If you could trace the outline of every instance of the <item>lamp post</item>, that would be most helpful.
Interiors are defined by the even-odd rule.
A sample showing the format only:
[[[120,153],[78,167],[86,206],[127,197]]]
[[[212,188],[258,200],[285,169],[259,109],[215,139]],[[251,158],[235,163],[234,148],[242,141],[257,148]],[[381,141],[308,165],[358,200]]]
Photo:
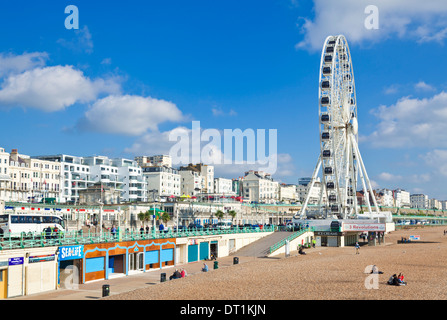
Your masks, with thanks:
[[[102,231],[103,220],[102,216],[103,206],[104,205],[102,201],[100,200],[97,201],[100,206],[100,210],[99,214],[100,218],[100,237],[102,237],[102,233],[103,229]]]

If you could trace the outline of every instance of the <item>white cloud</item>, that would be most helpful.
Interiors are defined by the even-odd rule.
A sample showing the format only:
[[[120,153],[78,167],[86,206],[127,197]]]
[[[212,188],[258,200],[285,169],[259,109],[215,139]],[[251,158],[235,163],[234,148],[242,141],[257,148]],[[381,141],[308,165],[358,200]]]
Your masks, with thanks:
[[[443,149],[435,149],[422,156],[422,157],[427,165],[434,169],[436,173],[441,175],[447,177],[447,150]]]
[[[26,53],[19,55],[0,53],[0,77],[6,76],[10,74],[15,74],[38,67],[44,66],[46,61],[48,58],[48,54],[45,52],[35,52],[31,53]]]
[[[394,181],[401,180],[402,178],[402,176],[391,174],[386,172],[382,172],[378,177],[380,180],[387,181]]]
[[[371,111],[379,120],[376,130],[370,135],[362,138],[362,142],[370,143],[373,147],[398,148],[425,147],[443,148],[447,146],[447,92],[442,92],[429,98],[420,99],[407,97],[402,98],[395,104],[388,107],[383,105]]]
[[[392,36],[413,39],[420,42],[438,41],[442,43],[447,34],[447,22],[445,18],[447,13],[447,1],[427,0],[423,1],[415,0],[377,0],[372,3],[368,0],[340,0],[336,1],[314,0],[315,17],[313,19],[303,18],[304,22],[301,26],[304,39],[297,44],[297,48],[304,49],[311,51],[321,50],[324,40],[329,35],[344,34],[350,43],[376,42]],[[371,13],[365,13],[365,8],[373,3],[379,10],[379,29],[366,29],[365,20]]]
[[[0,94],[0,105],[11,107],[17,107],[34,108],[49,112],[58,111],[63,109],[76,103],[85,103],[95,100],[102,93],[116,93],[120,91],[120,85],[115,78],[90,80],[81,71],[77,70],[72,66],[52,66],[54,67],[35,68],[19,74],[14,74],[7,77],[1,85]]]
[[[435,91],[435,88],[432,86],[428,84],[423,81],[421,81],[414,85],[416,90],[421,91]]]
[[[78,128],[107,133],[113,133],[129,135],[143,135],[149,130],[157,130],[160,123],[170,121],[177,122],[183,120],[183,115],[176,105],[171,102],[156,99],[149,97],[144,97],[132,95],[112,95],[95,101],[86,112],[78,124]]]

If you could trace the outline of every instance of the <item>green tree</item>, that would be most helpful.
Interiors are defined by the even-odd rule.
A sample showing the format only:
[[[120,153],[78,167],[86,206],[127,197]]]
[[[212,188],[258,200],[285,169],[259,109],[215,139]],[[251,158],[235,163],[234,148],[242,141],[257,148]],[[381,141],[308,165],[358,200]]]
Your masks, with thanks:
[[[138,215],[138,219],[143,222],[144,225],[144,222],[148,222],[150,220],[151,216],[149,211],[145,211],[147,212],[140,212]]]
[[[237,213],[235,210],[231,210],[227,213],[232,217],[232,224],[235,217],[236,217]]]
[[[223,218],[224,214],[224,212],[220,210],[218,210],[215,214],[216,217],[220,220]]]
[[[161,219],[166,225],[167,223],[167,222],[171,220],[171,216],[168,214],[170,213],[164,212],[161,217]]]

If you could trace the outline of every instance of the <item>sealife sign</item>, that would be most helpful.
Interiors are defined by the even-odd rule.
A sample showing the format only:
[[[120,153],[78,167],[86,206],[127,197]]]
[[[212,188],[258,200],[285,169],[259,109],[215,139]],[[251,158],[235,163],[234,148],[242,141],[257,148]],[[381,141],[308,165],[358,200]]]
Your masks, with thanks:
[[[84,255],[84,246],[82,245],[77,245],[73,246],[68,246],[60,247],[59,260],[62,261],[67,260],[82,259]]]
[[[385,232],[386,230],[386,224],[384,223],[343,223],[342,226],[342,230],[344,231],[357,232],[355,231],[364,232]]]

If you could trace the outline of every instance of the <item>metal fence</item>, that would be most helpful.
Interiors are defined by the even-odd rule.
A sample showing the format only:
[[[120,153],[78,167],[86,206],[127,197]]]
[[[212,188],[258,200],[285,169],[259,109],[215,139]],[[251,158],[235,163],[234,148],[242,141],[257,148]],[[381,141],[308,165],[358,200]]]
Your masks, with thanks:
[[[176,238],[230,234],[269,232],[275,232],[275,226],[269,226],[262,228],[254,228],[250,227],[244,228],[217,229],[209,228],[175,230],[171,229],[164,231],[155,230],[147,232],[143,231],[121,231],[113,232],[109,231],[85,233],[81,231],[70,231],[53,234],[40,233],[28,234],[12,234],[4,238],[0,238],[0,251],[5,250],[31,248],[56,246],[77,245],[83,244],[106,243],[129,241],[158,239],[169,238]]]

